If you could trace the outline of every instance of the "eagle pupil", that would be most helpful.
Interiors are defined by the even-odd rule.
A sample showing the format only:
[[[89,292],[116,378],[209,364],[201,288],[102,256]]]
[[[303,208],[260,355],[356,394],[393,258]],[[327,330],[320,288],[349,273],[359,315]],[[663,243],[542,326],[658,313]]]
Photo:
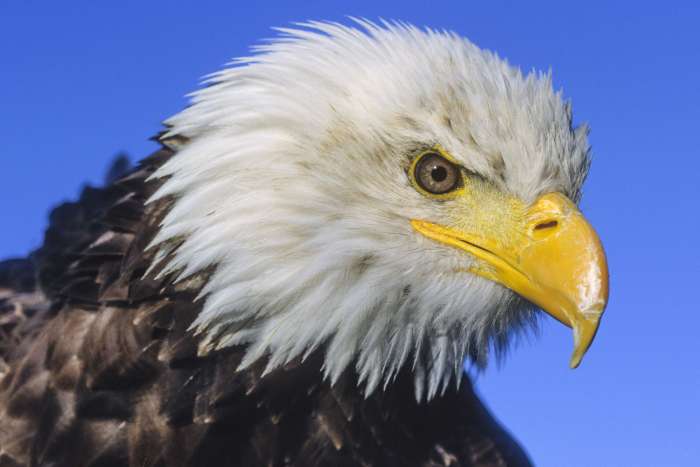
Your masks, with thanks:
[[[434,181],[439,183],[440,182],[444,181],[447,177],[447,171],[445,167],[439,166],[438,167],[434,167],[431,171],[431,176]]]

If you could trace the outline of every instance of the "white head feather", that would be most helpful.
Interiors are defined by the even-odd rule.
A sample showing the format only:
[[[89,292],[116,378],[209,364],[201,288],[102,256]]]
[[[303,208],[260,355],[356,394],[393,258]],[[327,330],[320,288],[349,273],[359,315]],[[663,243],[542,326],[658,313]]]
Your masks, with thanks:
[[[166,180],[153,199],[173,195],[175,200],[154,243],[172,258],[164,272],[177,272],[181,278],[215,267],[202,293],[203,309],[193,325],[203,333],[202,350],[241,344],[248,345],[243,367],[266,355],[269,370],[325,345],[325,375],[334,382],[347,366],[353,363],[367,394],[390,382],[404,364],[414,365],[417,399],[430,398],[447,386],[453,376],[459,381],[466,355],[483,362],[491,342],[503,343],[510,330],[531,319],[531,311],[511,290],[471,274],[452,272],[466,269],[473,260],[467,253],[431,242],[410,228],[409,219],[440,217],[441,205],[419,193],[410,184],[405,171],[415,149],[440,145],[465,167],[528,203],[544,192],[560,191],[577,200],[589,164],[585,126],[573,130],[570,107],[553,91],[549,75],[521,73],[496,56],[451,33],[422,30],[404,24],[377,25],[361,21],[362,30],[330,23],[308,23],[300,29],[281,29],[282,37],[255,49],[255,55],[209,77],[210,86],[193,94],[193,105],[169,120],[170,133],[187,137],[190,141],[154,175]],[[173,239],[181,242],[175,251],[166,250]]]

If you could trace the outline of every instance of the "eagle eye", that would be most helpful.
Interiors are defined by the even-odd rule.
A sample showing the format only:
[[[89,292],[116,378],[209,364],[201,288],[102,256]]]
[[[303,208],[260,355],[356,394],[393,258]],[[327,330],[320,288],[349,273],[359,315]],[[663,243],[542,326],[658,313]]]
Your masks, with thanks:
[[[460,168],[436,151],[430,151],[420,155],[412,165],[412,178],[420,189],[430,194],[438,195],[442,195],[453,191],[461,185],[462,181],[462,176]]]

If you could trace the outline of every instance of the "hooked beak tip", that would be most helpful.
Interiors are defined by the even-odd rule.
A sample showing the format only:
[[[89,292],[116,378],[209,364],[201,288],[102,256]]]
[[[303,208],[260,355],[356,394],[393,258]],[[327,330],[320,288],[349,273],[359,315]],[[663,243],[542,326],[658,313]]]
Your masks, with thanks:
[[[579,366],[584,356],[594,339],[598,329],[603,309],[600,310],[583,313],[581,318],[576,321],[573,325],[574,345],[574,351],[570,360],[570,368],[574,369]],[[593,316],[590,318],[583,316]]]

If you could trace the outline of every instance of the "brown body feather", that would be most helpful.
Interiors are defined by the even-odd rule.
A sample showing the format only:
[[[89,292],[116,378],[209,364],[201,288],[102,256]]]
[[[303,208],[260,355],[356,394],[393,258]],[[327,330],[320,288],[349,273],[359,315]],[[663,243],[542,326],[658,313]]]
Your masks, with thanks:
[[[194,300],[206,277],[199,277],[173,285],[168,278],[143,277],[152,258],[144,249],[155,233],[167,202],[143,205],[156,186],[145,179],[173,152],[164,147],[126,176],[102,189],[86,188],[78,202],[65,204],[54,210],[44,244],[30,259],[0,262],[0,467],[9,466],[328,466],[511,466],[530,465],[524,453],[482,406],[468,382],[427,404],[414,401],[412,379],[403,373],[387,390],[365,398],[356,386],[356,376],[349,370],[333,388],[321,378],[320,354],[294,362],[261,378],[264,362],[236,373],[243,349],[232,348],[205,356],[197,356],[197,338],[187,330],[202,305]]]

